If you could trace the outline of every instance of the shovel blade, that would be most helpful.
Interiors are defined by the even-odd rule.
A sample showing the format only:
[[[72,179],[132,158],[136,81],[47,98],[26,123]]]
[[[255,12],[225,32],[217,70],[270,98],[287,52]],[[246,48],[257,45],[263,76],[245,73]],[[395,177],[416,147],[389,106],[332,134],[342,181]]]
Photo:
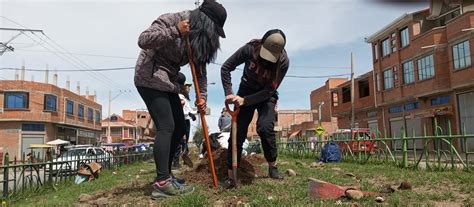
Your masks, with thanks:
[[[345,196],[345,190],[341,187],[337,185],[333,184],[327,182],[312,178],[309,178],[308,190],[308,194],[310,198],[321,199],[337,199],[342,197]]]

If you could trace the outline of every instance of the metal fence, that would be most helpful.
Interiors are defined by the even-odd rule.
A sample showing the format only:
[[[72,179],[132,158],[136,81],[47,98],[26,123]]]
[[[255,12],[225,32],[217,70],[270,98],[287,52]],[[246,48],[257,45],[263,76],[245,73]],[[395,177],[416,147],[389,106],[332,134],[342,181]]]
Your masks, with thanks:
[[[96,162],[102,165],[102,169],[115,169],[122,166],[140,161],[148,160],[152,158],[152,151],[145,151],[143,152],[117,152],[113,154],[95,155],[84,157],[86,156],[75,156],[69,159],[57,159],[48,161],[29,163],[19,160],[15,156],[12,161],[7,152],[5,155],[3,161],[4,164],[0,166],[0,200],[7,199],[26,191],[37,190],[44,186],[50,186],[54,188],[56,184],[73,180],[77,173],[79,166],[84,163]]]
[[[473,164],[472,155],[474,155],[474,134],[467,134],[463,133],[453,136],[450,124],[448,124],[447,131],[443,131],[442,127],[436,126],[433,135],[427,135],[426,125],[422,136],[412,136],[417,134],[414,130],[411,132],[407,132],[402,128],[398,137],[395,134],[390,137],[382,136],[380,132],[375,133],[375,137],[364,137],[356,136],[351,140],[338,140],[334,138],[329,138],[329,140],[307,141],[307,137],[299,140],[286,142],[278,142],[279,153],[302,158],[313,158],[318,159],[325,144],[331,141],[339,145],[342,160],[346,162],[367,163],[388,163],[397,165],[403,168],[437,170],[460,169],[468,171],[472,171]],[[467,131],[464,128],[463,132]]]

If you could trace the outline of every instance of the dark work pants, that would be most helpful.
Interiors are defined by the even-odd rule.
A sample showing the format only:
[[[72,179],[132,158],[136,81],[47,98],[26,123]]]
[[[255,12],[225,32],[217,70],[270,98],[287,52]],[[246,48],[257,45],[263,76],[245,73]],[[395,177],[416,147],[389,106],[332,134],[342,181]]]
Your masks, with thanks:
[[[178,147],[174,156],[173,163],[179,162],[179,157],[180,157],[182,153],[188,153],[188,143],[190,132],[190,120],[185,120],[185,133],[186,137],[181,139],[181,141],[178,146]]]
[[[176,151],[177,147],[185,133],[185,123],[182,105],[178,94],[170,93],[143,87],[137,87],[138,91],[145,103],[152,119],[153,119],[157,130],[153,150],[157,176],[156,181],[162,181],[170,178],[172,160]]]
[[[243,148],[243,144],[247,137],[248,128],[253,116],[256,109],[258,113],[257,126],[257,132],[259,136],[260,136],[265,158],[267,162],[275,162],[277,158],[277,147],[276,143],[274,127],[275,115],[275,102],[272,97],[271,99],[254,105],[246,106],[242,106],[238,115],[237,120],[237,150],[238,166],[240,166],[240,162]],[[230,136],[229,141],[227,157],[227,165],[230,170],[232,166],[232,141]]]

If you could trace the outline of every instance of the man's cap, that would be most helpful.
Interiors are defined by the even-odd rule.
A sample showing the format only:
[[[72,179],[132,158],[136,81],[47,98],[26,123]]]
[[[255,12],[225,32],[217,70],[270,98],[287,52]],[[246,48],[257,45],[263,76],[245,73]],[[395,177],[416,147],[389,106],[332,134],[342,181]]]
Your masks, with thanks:
[[[190,86],[193,85],[189,82],[187,81],[183,84],[186,86]]]
[[[286,39],[285,35],[281,30],[277,29],[273,29],[266,32],[262,39],[262,46],[260,50],[260,57],[264,59],[273,63],[277,62],[283,50],[286,43]]]
[[[223,28],[227,17],[227,13],[225,8],[221,5],[223,4],[218,3],[214,0],[204,0],[204,1],[199,8],[199,10],[208,16],[217,26],[217,31],[219,35],[223,38],[227,37],[226,36]]]
[[[179,71],[176,77],[176,82],[181,85],[184,85],[186,81],[186,78],[184,74],[180,72]]]

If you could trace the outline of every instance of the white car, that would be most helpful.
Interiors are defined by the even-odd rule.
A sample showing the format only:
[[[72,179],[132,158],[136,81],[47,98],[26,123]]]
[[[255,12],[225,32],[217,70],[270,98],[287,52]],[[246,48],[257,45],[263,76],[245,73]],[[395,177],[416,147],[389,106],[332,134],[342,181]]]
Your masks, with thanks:
[[[52,167],[53,173],[57,172],[60,170],[68,172],[71,171],[78,171],[78,163],[83,163],[96,162],[102,165],[109,164],[113,163],[113,155],[100,147],[80,146],[78,147],[73,147],[69,148],[66,152],[62,154],[57,158],[53,159],[52,163]]]

